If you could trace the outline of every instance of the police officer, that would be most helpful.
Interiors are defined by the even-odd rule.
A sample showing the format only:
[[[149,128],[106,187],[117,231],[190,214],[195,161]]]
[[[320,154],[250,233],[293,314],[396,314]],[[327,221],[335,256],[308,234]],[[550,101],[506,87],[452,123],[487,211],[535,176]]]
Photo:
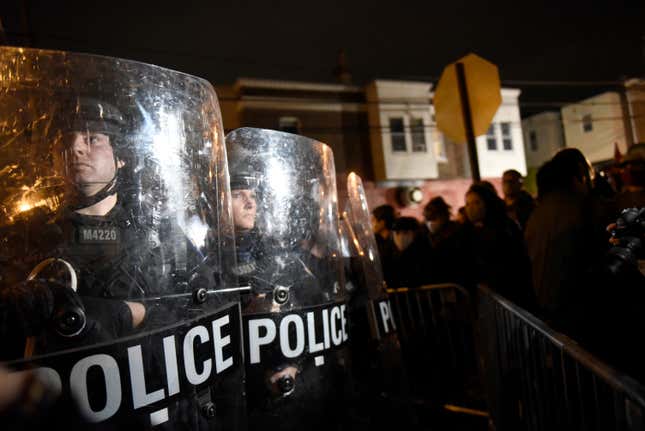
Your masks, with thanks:
[[[23,249],[7,250],[14,265],[3,272],[2,279],[16,283],[3,287],[1,293],[6,315],[1,330],[3,334],[15,333],[16,329],[25,337],[41,334],[50,319],[55,318],[55,333],[59,336],[41,338],[39,347],[29,343],[26,347],[28,357],[37,349],[42,352],[78,345],[81,338],[85,344],[124,336],[143,323],[147,311],[143,304],[132,299],[150,294],[160,283],[150,280],[149,273],[162,265],[158,253],[151,248],[146,230],[133,215],[119,196],[120,182],[124,181],[122,171],[126,163],[123,145],[124,118],[118,109],[109,103],[97,99],[78,97],[56,114],[61,120],[55,139],[57,164],[66,182],[64,202],[57,214],[32,218],[19,212],[15,218],[26,220],[18,225],[24,238],[30,239],[28,254],[23,257]],[[25,213],[43,212],[42,208],[26,208]],[[13,355],[18,346],[12,346]]]
[[[327,429],[335,427],[343,416],[344,367],[349,364],[345,346],[347,323],[342,274],[340,265],[333,157],[328,146],[304,137],[270,130],[245,128],[235,130],[227,135],[227,152],[231,169],[231,184],[238,251],[238,274],[250,282],[251,292],[243,301],[247,360],[246,364],[249,425],[251,429],[300,429],[305,422],[315,429]],[[254,188],[243,178],[253,171]]]
[[[298,206],[290,206],[288,212],[285,216],[291,226],[291,233],[288,238],[276,238],[261,230],[257,223],[258,211],[258,189],[261,184],[260,173],[251,171],[252,166],[247,166],[248,162],[232,161],[230,183],[233,219],[235,228],[237,263],[233,270],[242,285],[246,284],[250,285],[250,295],[243,296],[248,311],[263,306],[275,311],[285,307],[293,307],[295,298],[305,292],[309,298],[315,292],[320,292],[320,284],[327,275],[319,267],[326,251],[316,240],[313,233],[317,228],[318,205],[305,195],[300,197]],[[299,288],[291,290],[291,285]]]
[[[259,241],[259,236],[256,224],[257,208],[256,194],[257,178],[250,172],[236,172],[234,167],[230,180],[232,213],[235,230],[235,239],[237,258],[237,264],[232,270],[239,278],[241,285],[250,284],[258,269],[258,260],[261,256],[261,245]],[[255,293],[259,290],[256,286]]]
[[[224,139],[217,100],[211,85],[198,78],[143,63],[82,54],[1,47],[0,52],[0,114],[4,120],[0,125],[0,316],[1,357],[12,370],[39,369],[60,383],[57,390],[78,400],[83,415],[94,424],[132,428],[215,429],[243,427],[243,369],[239,304],[236,295],[236,280],[222,270],[234,262]]]

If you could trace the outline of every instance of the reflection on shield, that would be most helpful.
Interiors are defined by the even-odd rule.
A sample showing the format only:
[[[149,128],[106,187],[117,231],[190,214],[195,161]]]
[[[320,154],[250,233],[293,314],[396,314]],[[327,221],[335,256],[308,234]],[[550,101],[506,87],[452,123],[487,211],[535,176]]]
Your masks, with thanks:
[[[370,221],[370,215],[361,178],[354,173],[350,173],[347,179],[347,198],[340,220],[343,239],[342,243],[346,245],[344,256],[346,282],[354,287],[349,305],[350,331],[352,335],[351,347],[356,391],[354,404],[358,414],[380,424],[401,425],[411,425],[414,421],[410,409],[408,384],[401,353],[395,318],[390,301],[386,292],[378,250]]]
[[[246,228],[247,224],[237,226],[236,235],[238,242],[238,275],[251,286],[251,292],[242,299],[243,305],[249,417],[251,429],[300,429],[305,423],[309,427],[331,429],[341,420],[344,409],[343,396],[349,359],[347,355],[348,331],[348,315],[339,248],[337,204],[333,155],[329,147],[321,143],[304,137],[276,131],[245,128],[230,132],[226,138],[231,178],[236,179],[240,173],[252,173],[257,179],[255,193],[257,216],[253,229]]]
[[[212,86],[204,80],[167,69],[128,60],[55,51],[2,47],[0,51],[0,293],[8,314],[8,327],[0,327],[3,339],[2,360],[12,360],[15,367],[45,366],[60,377],[62,390],[73,393],[88,420],[137,427],[145,423],[190,429],[234,428],[244,421],[242,347],[237,294],[229,292],[238,282],[228,269],[234,264],[233,229],[229,211],[228,175],[218,101]]]

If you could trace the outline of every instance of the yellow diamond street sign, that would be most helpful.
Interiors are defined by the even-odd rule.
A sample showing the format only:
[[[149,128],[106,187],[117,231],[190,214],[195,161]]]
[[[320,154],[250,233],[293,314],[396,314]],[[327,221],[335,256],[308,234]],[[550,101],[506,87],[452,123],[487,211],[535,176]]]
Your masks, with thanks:
[[[444,69],[436,88],[433,101],[437,126],[450,140],[459,143],[467,142],[473,181],[480,181],[479,168],[475,137],[486,132],[495,114],[501,103],[501,90],[498,69],[495,65],[472,53],[449,65]]]
[[[470,107],[474,135],[478,136],[486,133],[491,122],[501,103],[501,91],[499,74],[497,66],[478,56],[471,53],[456,62],[449,65],[444,69],[434,94],[434,104],[437,126],[448,138],[457,143],[467,143],[467,137],[457,75],[456,64],[463,63],[465,79]]]

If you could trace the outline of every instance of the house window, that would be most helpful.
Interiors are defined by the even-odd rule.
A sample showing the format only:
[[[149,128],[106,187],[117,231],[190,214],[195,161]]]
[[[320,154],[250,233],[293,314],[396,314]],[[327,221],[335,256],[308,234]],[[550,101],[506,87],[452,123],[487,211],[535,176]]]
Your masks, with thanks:
[[[407,150],[406,140],[404,126],[403,118],[390,118],[389,122],[392,144],[392,152],[406,152]]]
[[[502,135],[503,150],[512,150],[513,148],[511,130],[511,124],[507,122],[508,123],[500,123]]]
[[[489,128],[486,135],[487,145],[488,150],[497,150],[497,142],[495,132],[495,125],[496,124],[492,123]]]
[[[535,131],[530,131],[529,136],[529,144],[531,151],[537,151],[538,148],[537,135]]]
[[[426,146],[425,131],[425,126],[422,118],[410,118],[410,124],[412,139],[412,152],[426,152],[427,150]]]
[[[592,117],[591,114],[588,114],[583,116],[582,120],[583,126],[583,130],[586,134],[586,132],[591,132],[593,129]]]
[[[296,134],[300,134],[300,122],[298,118],[294,117],[280,117],[279,122],[279,130],[289,133]]]

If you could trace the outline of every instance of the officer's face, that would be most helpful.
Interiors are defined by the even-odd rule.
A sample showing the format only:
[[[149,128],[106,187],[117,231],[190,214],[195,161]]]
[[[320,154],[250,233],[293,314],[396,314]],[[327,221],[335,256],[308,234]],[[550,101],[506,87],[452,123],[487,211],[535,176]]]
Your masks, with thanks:
[[[117,169],[124,165],[121,161],[115,162],[115,159],[109,136],[103,133],[87,132],[72,132],[65,136],[67,171],[71,181],[87,196],[92,196],[98,192],[114,178]]]
[[[232,190],[232,202],[234,223],[236,228],[242,230],[248,230],[253,228],[255,224],[256,213],[257,209],[256,198],[256,192],[248,189]]]

